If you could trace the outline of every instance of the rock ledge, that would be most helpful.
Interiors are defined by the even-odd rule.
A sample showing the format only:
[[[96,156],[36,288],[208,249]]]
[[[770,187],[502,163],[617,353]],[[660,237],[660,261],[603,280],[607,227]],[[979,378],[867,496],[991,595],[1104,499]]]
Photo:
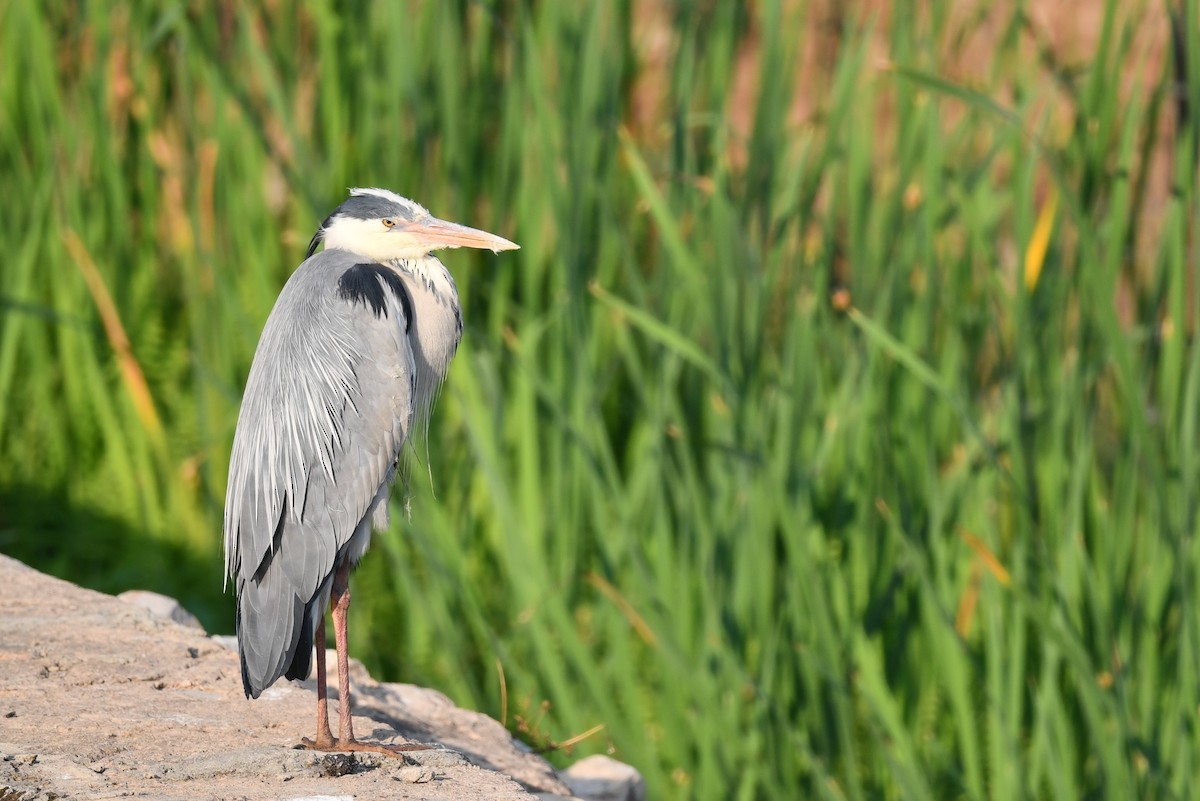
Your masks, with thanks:
[[[32,801],[62,797],[188,799],[221,798],[258,799],[357,798],[406,799],[552,799],[573,797],[571,788],[595,798],[637,801],[645,795],[637,771],[610,771],[618,783],[598,788],[565,772],[570,788],[545,760],[531,753],[492,718],[456,707],[441,693],[412,685],[376,683],[357,663],[352,669],[356,734],[380,742],[418,741],[433,747],[398,758],[364,754],[321,754],[293,748],[315,721],[313,683],[279,682],[254,703],[243,698],[236,656],[221,639],[169,619],[169,605],[127,602],[54,579],[0,554],[0,801]],[[336,691],[331,688],[331,715],[336,715]]]

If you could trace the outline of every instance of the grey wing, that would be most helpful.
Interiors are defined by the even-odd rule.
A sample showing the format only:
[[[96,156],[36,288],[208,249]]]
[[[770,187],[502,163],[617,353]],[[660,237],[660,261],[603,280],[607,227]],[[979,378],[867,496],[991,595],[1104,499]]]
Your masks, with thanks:
[[[234,439],[226,501],[224,533],[227,575],[236,578],[239,650],[246,693],[255,697],[286,671],[290,677],[307,677],[313,630],[336,562],[357,532],[368,534],[374,504],[387,501],[387,488],[412,420],[414,376],[413,355],[406,335],[408,302],[401,282],[385,280],[386,266],[364,264],[344,251],[331,250],[308,259],[289,279],[264,327],[247,382]]]

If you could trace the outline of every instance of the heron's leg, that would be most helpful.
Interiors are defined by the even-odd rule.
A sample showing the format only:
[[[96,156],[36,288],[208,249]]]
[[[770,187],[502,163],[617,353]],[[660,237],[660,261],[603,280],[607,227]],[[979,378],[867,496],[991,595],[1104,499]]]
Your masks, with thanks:
[[[317,731],[316,744],[320,749],[332,746],[334,742],[328,718],[325,625],[325,617],[323,610],[314,637],[315,647],[317,682]]]
[[[322,733],[320,720],[317,744],[305,741],[306,746],[320,750],[373,752],[397,756],[407,751],[426,750],[433,746],[416,743],[389,745],[360,742],[354,739],[351,717],[351,704],[348,667],[347,614],[350,598],[348,582],[350,566],[348,561],[343,561],[335,570],[331,591],[331,605],[334,628],[339,677],[339,737],[334,741],[329,729],[324,698],[324,620],[316,636],[321,647],[318,653],[318,710],[325,727]]]
[[[354,741],[351,714],[351,703],[348,668],[347,612],[351,596],[349,588],[349,560],[343,559],[336,569],[332,585],[331,602],[334,627],[339,681],[339,728],[338,743],[346,746]]]

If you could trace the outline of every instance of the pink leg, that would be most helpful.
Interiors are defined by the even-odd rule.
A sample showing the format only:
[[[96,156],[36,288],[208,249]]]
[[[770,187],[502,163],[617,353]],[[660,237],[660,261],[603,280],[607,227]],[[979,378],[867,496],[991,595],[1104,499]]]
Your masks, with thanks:
[[[316,744],[320,747],[331,747],[334,743],[328,720],[327,683],[325,637],[325,619],[323,613],[314,636],[315,646],[317,681],[317,737]]]
[[[307,738],[302,743],[309,748],[326,751],[360,751],[398,755],[404,751],[423,750],[432,747],[419,744],[389,745],[363,743],[354,739],[352,726],[348,663],[347,611],[350,601],[349,578],[350,564],[344,560],[336,567],[331,592],[331,610],[333,619],[339,678],[339,737],[334,741],[328,722],[324,639],[325,625],[323,616],[317,632],[318,735],[315,743]]]
[[[351,597],[348,580],[349,574],[349,566],[347,561],[343,560],[336,570],[332,587],[331,604],[335,635],[336,650],[339,679],[339,726],[338,745],[344,748],[355,741],[352,728],[350,690],[349,686],[348,663],[347,612]]]
[[[317,675],[317,734],[315,742],[308,738],[302,738],[302,745],[311,749],[328,751],[336,749],[336,743],[332,735],[328,720],[327,679],[325,645],[325,620],[323,614],[314,635]]]

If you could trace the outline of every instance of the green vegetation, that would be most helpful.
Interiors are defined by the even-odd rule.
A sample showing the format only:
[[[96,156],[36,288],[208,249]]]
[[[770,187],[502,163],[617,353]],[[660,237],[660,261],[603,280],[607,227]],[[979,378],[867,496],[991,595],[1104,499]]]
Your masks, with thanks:
[[[468,330],[427,438],[413,446],[407,496],[356,577],[352,650],[383,678],[430,684],[545,746],[602,725],[574,754],[609,749],[645,772],[652,799],[1190,799],[1200,794],[1200,543],[1200,348],[1196,348],[1200,26],[1194,4],[1180,4],[1178,84],[1168,35],[1152,48],[1129,25],[1167,21],[1159,3],[1087,3],[1104,18],[1099,40],[1082,61],[1059,59],[1018,2],[956,15],[899,4],[893,19],[826,19],[819,58],[805,2],[675,3],[649,21],[631,0],[552,2],[38,4],[0,1],[0,248],[0,550],[86,585],[112,591],[138,586],[176,594],[218,632],[232,629],[232,598],[221,593],[220,522],[227,462],[240,393],[261,325],[317,223],[351,185],[387,185],[446,217],[499,232],[524,246],[517,254],[447,253],[464,299]],[[644,36],[668,43],[661,61],[639,55]],[[801,93],[800,59],[817,64]]]

